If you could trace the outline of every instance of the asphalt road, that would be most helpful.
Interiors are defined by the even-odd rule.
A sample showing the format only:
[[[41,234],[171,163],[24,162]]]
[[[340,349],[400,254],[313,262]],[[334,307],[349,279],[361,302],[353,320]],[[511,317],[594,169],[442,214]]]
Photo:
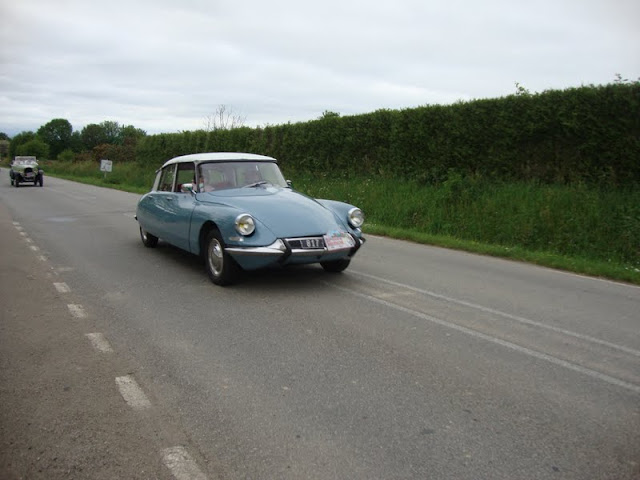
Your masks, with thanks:
[[[640,479],[640,288],[517,263],[371,236],[345,273],[332,276],[315,266],[250,273],[235,287],[219,288],[210,283],[199,259],[161,242],[156,250],[143,248],[133,216],[139,196],[45,177],[45,187],[10,187],[7,169],[0,171],[0,201],[7,217],[0,239],[21,238],[36,271],[16,271],[62,287],[51,299],[77,332],[78,344],[64,342],[65,355],[86,354],[87,334],[100,334],[91,338],[101,368],[89,368],[96,397],[89,386],[82,391],[87,405],[112,405],[105,415],[118,425],[117,434],[126,447],[108,453],[121,469],[131,468],[131,478],[292,479]],[[81,478],[106,478],[113,467],[106,461],[86,464]],[[14,314],[3,316],[3,323],[15,321]],[[77,428],[97,428],[96,420]],[[1,300],[7,299],[6,273]],[[153,473],[141,474],[141,461]],[[55,404],[46,413],[57,416]]]

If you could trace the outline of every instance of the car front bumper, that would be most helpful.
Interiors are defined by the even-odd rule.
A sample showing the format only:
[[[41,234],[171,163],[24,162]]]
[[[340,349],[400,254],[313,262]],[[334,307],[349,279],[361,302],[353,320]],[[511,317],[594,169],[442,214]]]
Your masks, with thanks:
[[[331,250],[325,245],[315,248],[299,248],[301,239],[279,239],[267,246],[257,247],[228,246],[225,251],[232,256],[243,268],[248,270],[261,268],[270,264],[278,264],[282,265],[291,264],[316,263],[352,257],[366,241],[364,237],[351,236],[354,242],[353,246]]]

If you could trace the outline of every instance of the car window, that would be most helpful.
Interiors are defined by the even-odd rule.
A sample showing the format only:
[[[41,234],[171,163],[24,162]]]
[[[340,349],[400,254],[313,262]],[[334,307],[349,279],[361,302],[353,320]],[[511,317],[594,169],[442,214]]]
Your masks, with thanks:
[[[193,184],[195,180],[195,167],[194,163],[190,162],[191,163],[182,163],[178,165],[177,179],[176,192],[183,192],[182,185],[188,183]]]
[[[162,170],[159,184],[158,189],[160,191],[166,191],[170,192],[173,191],[173,187],[175,178],[176,164],[171,164],[166,167]]]

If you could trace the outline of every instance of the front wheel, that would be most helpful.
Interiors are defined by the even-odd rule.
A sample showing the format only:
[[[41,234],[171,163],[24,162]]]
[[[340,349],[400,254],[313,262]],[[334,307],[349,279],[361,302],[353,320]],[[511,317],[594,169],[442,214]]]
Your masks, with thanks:
[[[230,285],[236,281],[240,273],[240,268],[230,255],[226,253],[224,244],[220,233],[217,229],[213,229],[208,234],[206,238],[204,252],[205,266],[209,277],[212,282],[220,286]]]
[[[344,271],[348,267],[350,263],[350,259],[346,258],[341,259],[337,260],[322,262],[321,261],[321,265],[325,271],[333,273],[338,273]]]
[[[17,175],[14,179],[14,185],[17,189],[19,186],[20,181],[18,176]]]
[[[149,233],[140,226],[140,233],[141,239],[145,247],[152,248],[156,247],[158,243],[159,238]]]
[[[39,174],[36,183],[41,187],[43,187],[43,175],[41,174]]]

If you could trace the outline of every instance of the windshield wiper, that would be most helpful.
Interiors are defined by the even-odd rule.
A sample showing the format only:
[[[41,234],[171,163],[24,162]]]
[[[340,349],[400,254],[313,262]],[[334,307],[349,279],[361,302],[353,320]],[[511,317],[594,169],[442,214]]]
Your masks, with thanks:
[[[260,181],[247,185],[246,185],[242,188],[254,188],[263,185],[271,183],[267,181]]]

